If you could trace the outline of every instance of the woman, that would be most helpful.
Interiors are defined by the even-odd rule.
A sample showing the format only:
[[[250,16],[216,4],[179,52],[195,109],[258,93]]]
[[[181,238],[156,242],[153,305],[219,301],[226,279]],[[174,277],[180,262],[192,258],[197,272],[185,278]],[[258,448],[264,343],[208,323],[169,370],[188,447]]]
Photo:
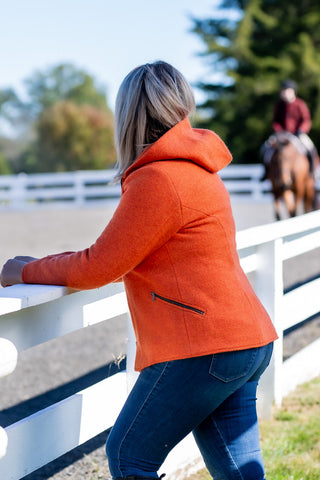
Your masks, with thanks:
[[[257,298],[240,266],[235,243],[235,228],[228,195],[217,173],[231,161],[231,155],[221,139],[211,131],[192,129],[187,117],[194,110],[194,99],[188,83],[176,69],[163,61],[137,67],[125,77],[117,96],[115,117],[116,137],[122,192],[121,199],[112,219],[94,245],[82,251],[52,255],[39,260],[21,257],[7,261],[2,272],[2,286],[21,282],[65,285],[78,289],[89,289],[120,280],[124,282],[137,342],[136,369],[141,373],[108,438],[107,449],[110,470],[113,478],[158,478],[157,472],[170,450],[192,430],[209,471],[217,479],[263,480],[264,470],[260,450],[256,411],[256,389],[259,378],[269,362],[276,333],[266,312]]]

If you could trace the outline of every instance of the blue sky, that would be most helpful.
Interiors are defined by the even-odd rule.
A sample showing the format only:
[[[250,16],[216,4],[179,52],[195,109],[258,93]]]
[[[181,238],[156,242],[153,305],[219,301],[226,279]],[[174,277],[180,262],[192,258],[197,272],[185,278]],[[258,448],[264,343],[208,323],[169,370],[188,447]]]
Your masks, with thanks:
[[[116,93],[123,78],[131,69],[140,64],[160,59],[170,62],[178,68],[191,83],[212,78],[212,69],[207,64],[206,60],[197,55],[205,48],[198,37],[190,32],[192,23],[189,17],[206,18],[215,15],[219,0],[60,0],[0,0],[1,23],[0,36],[0,88],[13,87],[19,92],[23,92],[23,79],[30,76],[34,70],[41,70],[60,63],[69,62],[87,71],[106,87],[109,104],[113,110]],[[200,92],[195,91],[196,95],[200,99]]]

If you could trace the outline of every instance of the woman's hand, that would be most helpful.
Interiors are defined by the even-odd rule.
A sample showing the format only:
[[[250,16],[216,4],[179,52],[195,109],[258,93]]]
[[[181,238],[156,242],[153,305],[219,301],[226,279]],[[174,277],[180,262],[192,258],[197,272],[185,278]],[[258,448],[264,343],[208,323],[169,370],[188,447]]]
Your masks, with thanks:
[[[1,272],[0,277],[0,282],[2,287],[11,286],[17,284],[22,283],[22,270],[25,264],[33,261],[38,260],[36,258],[27,256],[18,256],[13,259],[9,259],[4,265]]]

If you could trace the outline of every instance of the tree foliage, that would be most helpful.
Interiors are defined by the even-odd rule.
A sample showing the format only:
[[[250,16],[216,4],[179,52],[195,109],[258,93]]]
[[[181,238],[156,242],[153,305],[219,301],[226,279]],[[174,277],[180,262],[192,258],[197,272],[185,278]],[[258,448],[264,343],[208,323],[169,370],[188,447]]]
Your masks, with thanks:
[[[27,97],[26,102],[21,102],[13,91],[0,91],[0,108],[2,97],[7,101],[2,103],[6,107],[5,112],[10,111],[10,105],[20,105],[20,115],[28,124],[28,134],[23,133],[28,142],[22,141],[17,137],[16,142],[20,144],[19,154],[11,158],[11,163],[15,171],[35,172],[66,171],[84,169],[103,169],[115,164],[115,151],[113,139],[113,115],[108,106],[105,93],[102,87],[97,85],[94,79],[86,72],[77,68],[70,64],[63,64],[48,69],[42,72],[36,72],[25,81]]]
[[[96,85],[93,77],[83,70],[75,68],[72,64],[62,64],[47,69],[43,71],[37,71],[24,82],[30,100],[28,106],[31,114],[38,118],[42,111],[56,103],[65,100],[71,101],[78,105],[87,104],[97,108],[107,108],[106,96],[103,88]]]
[[[11,174],[12,172],[12,171],[9,164],[6,159],[2,152],[0,150],[0,175],[4,175]]]
[[[114,163],[115,153],[113,145],[113,129],[112,118],[106,109],[100,109],[87,104],[80,105],[68,100],[53,103],[50,107],[44,108],[37,122],[38,136],[35,149],[36,155],[29,151],[24,157],[24,170],[41,172],[56,171],[66,171],[90,169],[103,169]]]
[[[22,104],[14,90],[10,88],[0,90],[0,117],[5,120],[11,123],[14,123],[16,117],[21,108]]]
[[[220,18],[194,19],[194,32],[200,36],[206,46],[203,56],[213,65],[213,69],[222,73],[218,81],[199,85],[206,94],[207,100],[199,107],[202,117],[198,124],[213,129],[224,138],[238,163],[250,163],[259,161],[259,149],[271,132],[271,123],[274,104],[277,98],[281,81],[288,78],[295,80],[299,87],[299,95],[308,103],[313,119],[313,128],[310,135],[320,146],[320,31],[317,27],[320,22],[320,3],[315,0],[301,0],[297,2],[288,2],[284,0],[226,0],[221,3]]]

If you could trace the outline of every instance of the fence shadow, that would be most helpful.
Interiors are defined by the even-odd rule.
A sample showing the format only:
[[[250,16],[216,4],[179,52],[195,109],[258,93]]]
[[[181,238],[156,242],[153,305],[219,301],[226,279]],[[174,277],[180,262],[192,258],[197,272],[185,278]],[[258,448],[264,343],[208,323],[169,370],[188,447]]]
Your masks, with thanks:
[[[126,357],[119,362],[111,362],[104,366],[94,370],[76,379],[62,385],[56,388],[6,409],[0,411],[0,424],[5,427],[22,419],[36,412],[73,395],[82,390],[117,373],[126,369]],[[108,429],[83,444],[28,475],[22,478],[25,480],[45,480],[51,477],[104,445],[109,431]]]
[[[86,456],[90,454],[99,448],[104,446],[106,442],[110,428],[85,443],[67,453],[44,466],[37,470],[22,478],[22,480],[44,480],[51,479],[57,474],[74,463],[82,459]],[[77,480],[81,480],[79,477],[73,477]],[[83,477],[84,479],[86,475],[84,471]]]
[[[40,410],[48,407],[53,404],[63,400],[74,394],[119,372],[125,370],[126,366],[126,358],[124,358],[119,362],[115,362],[113,361],[105,365],[71,381],[37,396],[6,409],[0,411],[0,425],[4,428]]]

